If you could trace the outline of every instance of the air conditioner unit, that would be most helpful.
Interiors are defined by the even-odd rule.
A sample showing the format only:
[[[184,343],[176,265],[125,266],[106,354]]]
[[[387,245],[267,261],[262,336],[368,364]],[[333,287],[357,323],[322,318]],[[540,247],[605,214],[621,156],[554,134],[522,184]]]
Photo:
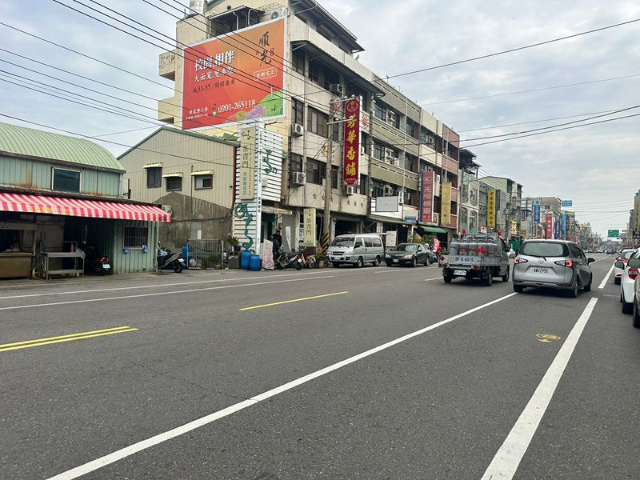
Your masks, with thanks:
[[[304,128],[303,125],[297,124],[293,124],[292,127],[292,135],[298,137],[303,136],[304,132]]]
[[[295,185],[305,185],[306,181],[305,178],[305,174],[302,172],[293,172],[293,182],[291,182]]]
[[[367,148],[363,145],[361,145],[361,154],[363,155],[367,154],[366,149]]]
[[[389,157],[389,162],[390,164],[395,166],[399,166],[399,158],[397,157]]]
[[[345,195],[349,196],[355,194],[356,192],[356,187],[351,185],[346,185],[344,189],[344,191]]]
[[[387,122],[390,123],[395,124],[395,112],[391,111],[387,111]]]
[[[393,189],[391,186],[387,185],[383,187],[383,196],[392,196],[393,194]]]
[[[344,88],[342,84],[331,84],[329,87],[329,91],[339,96],[344,96]]]
[[[286,8],[282,7],[284,8],[279,8],[272,11],[269,13],[271,19],[275,19],[280,18],[286,16]]]

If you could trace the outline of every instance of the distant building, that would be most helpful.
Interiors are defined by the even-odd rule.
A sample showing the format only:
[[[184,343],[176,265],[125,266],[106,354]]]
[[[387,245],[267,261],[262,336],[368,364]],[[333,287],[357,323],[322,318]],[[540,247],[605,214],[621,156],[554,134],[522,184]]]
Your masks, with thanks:
[[[522,186],[513,180],[505,177],[486,176],[479,179],[480,182],[484,184],[490,189],[496,190],[496,206],[495,204],[496,217],[495,221],[497,230],[502,232],[504,238],[507,238],[520,235],[521,227],[521,216]]]

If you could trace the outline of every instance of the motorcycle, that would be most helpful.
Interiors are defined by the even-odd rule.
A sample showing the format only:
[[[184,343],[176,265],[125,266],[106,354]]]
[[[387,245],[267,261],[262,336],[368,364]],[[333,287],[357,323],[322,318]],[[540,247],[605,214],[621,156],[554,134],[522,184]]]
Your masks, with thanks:
[[[160,248],[158,252],[157,260],[158,266],[158,270],[172,270],[176,273],[181,273],[183,269],[187,268],[184,260],[181,253],[173,253],[168,249]]]
[[[95,247],[84,244],[77,249],[85,253],[84,265],[85,273],[91,273],[97,275],[104,276],[106,273],[111,271],[110,257],[97,254]]]
[[[298,270],[302,269],[303,263],[301,259],[299,254],[290,254],[285,252],[281,247],[278,252],[279,254],[277,259],[275,259],[275,264],[276,268],[282,270],[288,268],[294,268]]]

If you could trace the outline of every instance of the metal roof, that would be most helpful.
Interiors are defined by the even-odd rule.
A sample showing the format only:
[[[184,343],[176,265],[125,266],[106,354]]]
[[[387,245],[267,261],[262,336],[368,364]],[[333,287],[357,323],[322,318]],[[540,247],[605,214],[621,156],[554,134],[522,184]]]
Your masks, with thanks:
[[[5,123],[0,123],[0,152],[44,159],[48,159],[106,169],[124,171],[123,165],[104,147],[85,139],[62,135]]]

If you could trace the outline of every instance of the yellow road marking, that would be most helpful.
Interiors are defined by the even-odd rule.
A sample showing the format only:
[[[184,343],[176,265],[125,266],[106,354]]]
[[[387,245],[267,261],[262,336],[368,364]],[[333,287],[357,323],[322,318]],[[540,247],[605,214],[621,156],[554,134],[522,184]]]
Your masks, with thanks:
[[[561,339],[561,337],[556,335],[550,334],[536,334],[537,338],[538,336],[538,341],[542,342],[543,343],[548,343],[557,340]]]
[[[324,298],[333,296],[342,295],[350,293],[347,291],[340,292],[327,294],[290,300],[272,303],[261,305],[242,308],[241,307],[240,311],[245,311],[268,307],[273,306],[293,303],[315,299]]]
[[[18,342],[0,345],[0,352],[4,352],[33,347],[79,340],[120,333],[136,331],[139,329],[126,326],[101,330],[84,332],[75,334],[64,335],[55,337],[51,337],[22,342]]]

